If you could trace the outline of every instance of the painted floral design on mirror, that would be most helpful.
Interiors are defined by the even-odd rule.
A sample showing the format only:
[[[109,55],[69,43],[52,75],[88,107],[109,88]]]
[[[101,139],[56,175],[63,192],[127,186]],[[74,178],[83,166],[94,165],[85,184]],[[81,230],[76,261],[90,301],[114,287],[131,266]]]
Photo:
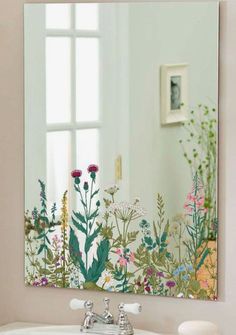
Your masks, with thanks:
[[[78,208],[69,213],[67,190],[62,196],[61,203],[48,207],[45,183],[39,179],[40,199],[41,206],[25,213],[25,253],[26,257],[25,280],[27,285],[50,287],[58,287],[103,290],[108,291],[198,299],[217,299],[217,229],[218,225],[217,210],[217,185],[216,181],[217,167],[217,125],[215,109],[199,105],[196,111],[191,111],[191,117],[183,126],[188,135],[187,139],[179,141],[183,151],[183,159],[186,159],[192,174],[192,184],[183,202],[182,210],[170,219],[165,214],[165,200],[161,194],[157,194],[156,205],[156,214],[152,222],[148,221],[140,199],[136,198],[131,203],[116,200],[120,190],[116,185],[100,191],[96,186],[96,181],[100,168],[92,163],[86,171],[75,170],[70,174],[78,197]],[[82,182],[82,176],[87,178]]]

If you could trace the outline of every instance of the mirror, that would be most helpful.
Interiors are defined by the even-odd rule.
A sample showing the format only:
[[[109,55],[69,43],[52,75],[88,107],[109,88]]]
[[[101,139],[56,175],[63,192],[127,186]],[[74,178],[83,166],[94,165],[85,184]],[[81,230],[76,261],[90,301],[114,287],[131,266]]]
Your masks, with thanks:
[[[217,299],[217,228],[218,224],[217,205],[218,67],[218,2],[182,3],[159,3],[59,4],[26,4],[24,9],[25,45],[25,281],[27,285],[87,289],[198,299]]]

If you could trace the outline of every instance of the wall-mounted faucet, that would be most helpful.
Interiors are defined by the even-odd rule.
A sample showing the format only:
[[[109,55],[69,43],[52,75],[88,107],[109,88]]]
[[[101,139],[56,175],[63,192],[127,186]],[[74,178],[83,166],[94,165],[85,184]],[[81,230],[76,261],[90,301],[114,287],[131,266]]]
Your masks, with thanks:
[[[131,324],[128,319],[127,313],[138,314],[141,312],[141,305],[137,303],[129,304],[120,303],[118,307],[119,311],[118,319],[115,323],[114,318],[109,309],[109,305],[110,299],[106,298],[102,301],[104,301],[104,312],[100,315],[93,311],[93,302],[89,300],[85,301],[83,300],[73,299],[70,301],[70,305],[71,309],[75,310],[80,309],[86,309],[85,316],[81,327],[81,331],[86,332],[90,332],[108,335],[133,335],[134,333],[133,328]]]

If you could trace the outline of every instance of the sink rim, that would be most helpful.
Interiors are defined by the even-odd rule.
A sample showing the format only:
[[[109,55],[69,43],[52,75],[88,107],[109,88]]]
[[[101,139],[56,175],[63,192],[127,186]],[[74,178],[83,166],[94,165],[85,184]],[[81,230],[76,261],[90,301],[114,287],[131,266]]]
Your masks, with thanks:
[[[56,334],[65,334],[65,335],[77,333],[75,334],[86,334],[82,332],[81,333],[80,327],[81,329],[81,325],[76,324],[70,325],[46,324],[36,324],[16,322],[16,323],[7,324],[0,327],[0,334],[8,335],[27,334],[31,335],[31,332],[36,335],[44,334],[48,332],[48,333],[53,335]],[[148,335],[160,335],[162,334],[142,329],[138,329],[134,328],[135,335],[147,334]],[[96,334],[92,333],[87,332],[86,335],[94,335]]]

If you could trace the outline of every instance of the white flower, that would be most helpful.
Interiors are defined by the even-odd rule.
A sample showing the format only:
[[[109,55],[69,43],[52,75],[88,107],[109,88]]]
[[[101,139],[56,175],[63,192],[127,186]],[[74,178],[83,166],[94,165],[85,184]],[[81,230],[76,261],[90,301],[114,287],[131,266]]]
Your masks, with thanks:
[[[116,185],[113,186],[106,189],[105,188],[105,192],[113,196],[119,189]]]
[[[127,202],[113,203],[110,205],[108,209],[111,214],[115,215],[121,220],[125,222],[134,220],[146,214],[146,211],[139,205],[137,201],[135,201],[134,204],[131,204]]]
[[[101,276],[102,282],[102,287],[106,289],[107,290],[108,290],[114,286],[114,283],[112,275],[109,271],[104,271],[102,274],[102,278]]]
[[[184,294],[183,293],[179,293],[177,296],[177,298],[183,298],[184,296]]]

